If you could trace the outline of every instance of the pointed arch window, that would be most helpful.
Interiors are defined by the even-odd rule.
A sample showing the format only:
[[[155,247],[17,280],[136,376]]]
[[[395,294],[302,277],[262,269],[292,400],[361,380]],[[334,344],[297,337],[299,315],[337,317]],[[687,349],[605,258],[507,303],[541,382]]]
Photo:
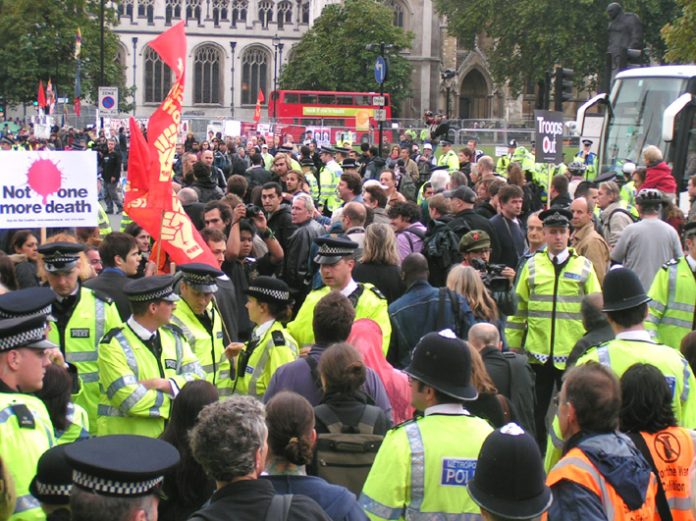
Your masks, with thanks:
[[[194,104],[222,104],[222,99],[222,53],[216,46],[210,45],[204,45],[195,50],[194,57]]]
[[[270,55],[264,48],[254,47],[245,52],[242,57],[242,104],[250,105],[255,103],[259,90],[263,91],[265,97],[268,98],[268,92],[267,88],[268,82],[268,65],[270,61]]]
[[[165,97],[171,87],[171,71],[167,65],[162,61],[157,53],[151,47],[146,47],[144,53],[144,68],[145,78],[144,99],[145,103],[160,103]]]

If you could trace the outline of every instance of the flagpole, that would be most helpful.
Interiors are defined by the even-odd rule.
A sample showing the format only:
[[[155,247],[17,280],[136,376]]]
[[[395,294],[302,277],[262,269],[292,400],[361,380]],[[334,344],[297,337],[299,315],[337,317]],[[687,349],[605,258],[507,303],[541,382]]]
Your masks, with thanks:
[[[157,271],[159,271],[160,260],[162,247],[162,234],[164,223],[164,216],[166,210],[162,209],[161,214],[159,236],[157,243],[157,250],[155,259]]]

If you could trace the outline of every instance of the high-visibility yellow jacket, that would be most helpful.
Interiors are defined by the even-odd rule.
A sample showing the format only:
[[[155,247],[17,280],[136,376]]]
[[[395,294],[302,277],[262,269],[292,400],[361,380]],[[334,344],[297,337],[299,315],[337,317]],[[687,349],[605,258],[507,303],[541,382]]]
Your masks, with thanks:
[[[342,170],[335,160],[331,160],[322,167],[320,171],[319,188],[320,192],[319,197],[319,204],[325,206],[331,213],[343,204],[337,193],[337,190]]]
[[[454,151],[450,149],[447,153],[440,155],[437,161],[437,166],[446,166],[450,174],[459,170],[459,159],[457,155]]]
[[[467,413],[458,415],[431,414],[416,420],[403,423],[390,431],[384,439],[365,483],[359,502],[371,520],[436,519],[480,519],[480,510],[469,496],[467,483],[473,478],[481,445],[492,429],[488,423]]]
[[[645,325],[647,330],[656,331],[657,341],[679,350],[684,336],[696,328],[696,277],[685,257],[682,257],[678,260],[672,260],[664,265],[656,274],[648,294],[652,299],[649,303],[649,315]]]
[[[161,353],[158,359],[126,323],[125,325],[108,331],[100,346],[98,363],[101,392],[98,410],[98,435],[119,434],[132,434],[155,437],[162,433],[165,421],[169,416],[172,398],[170,394],[154,389],[147,389],[139,382],[153,378],[167,378],[180,389],[189,381],[205,378],[205,374],[180,329],[174,325],[167,325],[158,329],[161,346]]]
[[[101,204],[97,205],[98,215],[98,225],[100,237],[104,238],[107,235],[112,232],[112,228],[107,214],[104,208],[103,208]]]
[[[178,303],[170,321],[182,330],[193,352],[206,375],[206,380],[215,385],[221,398],[231,396],[233,384],[230,371],[230,362],[225,355],[223,339],[222,318],[215,310],[211,301],[206,309],[206,313],[212,318],[212,330],[208,330],[196,316],[183,297]]]
[[[369,283],[358,283],[358,288],[349,299],[353,300],[357,297],[357,305],[355,305],[355,320],[362,318],[369,318],[378,323],[383,333],[383,351],[386,357],[391,335],[391,324],[388,311],[388,304],[386,299],[378,289]],[[287,324],[287,330],[297,342],[300,347],[314,344],[314,333],[312,327],[314,308],[321,298],[328,294],[331,290],[327,285],[309,293],[297,314],[296,319]]]
[[[584,296],[590,293],[602,292],[591,261],[579,255],[570,247],[569,257],[557,274],[547,251],[538,252],[526,262],[519,276],[516,291],[518,302],[516,315],[509,318],[505,332],[510,349],[524,350],[528,354],[531,363],[546,363],[551,356],[554,366],[561,370],[565,369],[568,356],[575,344],[585,333],[581,313],[581,302]]]
[[[36,466],[41,455],[55,444],[52,424],[48,413],[42,401],[35,397],[23,393],[0,393],[0,457],[13,478],[17,499],[14,514],[10,517],[10,521],[44,521],[46,517],[37,499],[30,494],[29,486],[36,473]],[[21,412],[17,406],[25,410]],[[20,418],[24,419],[20,425]]]
[[[598,362],[605,366],[610,367],[619,378],[633,365],[637,363],[645,363],[653,365],[662,372],[672,392],[673,400],[673,409],[679,425],[691,429],[696,428],[696,379],[687,361],[680,352],[668,346],[648,341],[619,339],[613,339],[589,350],[577,362],[578,366],[591,361]],[[548,471],[560,458],[563,442],[557,417],[549,431],[545,463],[545,467]]]
[[[56,321],[51,323],[48,339],[60,346],[66,361],[77,368],[80,386],[78,393],[72,396],[72,400],[87,412],[92,435],[96,435],[97,409],[100,394],[98,369],[97,364],[99,344],[105,333],[121,324],[122,322],[114,303],[107,297],[100,293],[81,286],[79,293],[79,299],[69,319],[62,329]]]
[[[267,329],[262,338],[255,340],[256,328],[252,334],[252,340],[246,343],[245,350],[239,356],[237,363],[237,378],[235,390],[235,394],[247,394],[256,398],[262,399],[270,381],[276,370],[281,366],[297,359],[299,355],[299,350],[296,342],[290,334],[285,330],[280,322],[275,321],[271,327]]]
[[[61,431],[54,429],[54,435],[57,444],[66,444],[85,439],[90,438],[89,427],[89,419],[85,410],[80,406],[70,401],[67,407],[67,412],[66,417],[69,423],[66,429]]]

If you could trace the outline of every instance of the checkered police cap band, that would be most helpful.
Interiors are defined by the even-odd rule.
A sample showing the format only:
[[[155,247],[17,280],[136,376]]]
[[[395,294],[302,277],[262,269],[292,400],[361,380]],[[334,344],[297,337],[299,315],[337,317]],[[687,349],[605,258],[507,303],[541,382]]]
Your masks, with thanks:
[[[43,496],[54,496],[61,497],[59,496],[69,497],[72,488],[72,484],[63,484],[59,485],[53,484],[44,484],[37,480],[36,483],[36,489],[39,494]]]
[[[120,496],[139,496],[147,493],[159,485],[163,480],[163,476],[148,480],[136,482],[124,482],[92,476],[76,470],[73,473],[73,483],[88,490],[93,491],[107,495]]]
[[[255,293],[263,295],[272,298],[276,300],[285,301],[290,299],[290,295],[289,291],[285,291],[254,286],[250,286],[247,291],[250,293]]]
[[[184,280],[192,284],[197,285],[211,285],[216,283],[216,279],[211,275],[194,273],[187,273],[185,271],[183,276]]]
[[[34,316],[47,316],[51,314],[52,307],[49,303],[49,305],[45,307],[38,310],[26,313],[19,313],[7,312],[0,309],[0,319],[9,318],[16,318]]]
[[[22,332],[11,336],[0,338],[0,352],[16,348],[25,346],[32,343],[44,340],[45,338],[45,328],[42,324],[42,326],[31,330]]]
[[[173,288],[171,285],[164,288],[153,291],[147,293],[126,295],[129,301],[136,302],[147,302],[157,300],[166,297],[174,292]]]
[[[323,256],[347,256],[355,254],[355,250],[351,248],[334,247],[323,244],[318,251],[318,255]]]
[[[44,257],[44,264],[47,271],[65,270],[74,268],[78,264],[79,257],[72,256],[70,257]]]

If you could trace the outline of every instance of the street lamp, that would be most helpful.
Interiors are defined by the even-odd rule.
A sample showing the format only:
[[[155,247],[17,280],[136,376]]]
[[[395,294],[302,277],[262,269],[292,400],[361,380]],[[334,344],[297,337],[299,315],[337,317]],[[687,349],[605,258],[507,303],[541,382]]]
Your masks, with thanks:
[[[388,71],[388,63],[385,57],[385,52],[394,48],[394,45],[390,44],[385,44],[385,41],[378,44],[370,44],[366,45],[366,50],[372,52],[377,52],[387,67]],[[378,145],[379,155],[381,156],[382,152],[383,136],[383,122],[381,119],[378,123]],[[384,81],[379,83],[380,89],[380,97],[384,97]],[[385,73],[384,80],[387,79],[386,75]]]
[[[137,58],[136,52],[137,50],[138,37],[132,37],[133,57],[133,115],[135,116],[136,107],[137,103],[137,98],[136,94],[137,90],[136,76]]]
[[[277,34],[272,37],[272,44],[274,48],[274,81],[273,79],[274,88],[271,95],[272,97],[273,106],[274,124],[277,120],[277,100],[278,80],[282,59],[282,50],[284,46]]]
[[[230,41],[231,57],[231,102],[230,104],[231,116],[232,120],[234,117],[234,84],[235,80],[234,75],[235,61],[235,57],[236,41]]]
[[[442,79],[446,89],[446,107],[445,111],[446,117],[448,120],[450,116],[450,97],[452,84],[452,80],[456,75],[456,71],[453,69],[447,69],[441,73],[441,79]]]

